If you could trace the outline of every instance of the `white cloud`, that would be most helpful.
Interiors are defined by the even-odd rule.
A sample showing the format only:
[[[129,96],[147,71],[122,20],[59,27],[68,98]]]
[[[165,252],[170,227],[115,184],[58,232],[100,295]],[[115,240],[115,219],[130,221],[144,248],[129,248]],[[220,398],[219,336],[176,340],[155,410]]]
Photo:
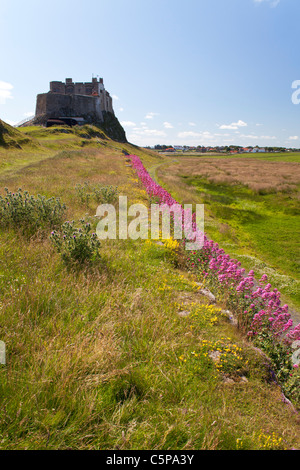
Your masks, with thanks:
[[[12,88],[13,90],[13,85],[9,83],[2,81],[0,81],[0,104],[5,104],[5,103],[7,99],[12,99],[13,97],[11,93]]]
[[[124,108],[120,107],[122,108],[119,108],[119,111],[122,112],[124,111]]]
[[[194,126],[195,126],[197,125],[193,122],[189,122],[189,125],[193,127]]]
[[[177,134],[178,137],[182,139],[186,139],[190,138],[195,139],[209,139],[207,140],[215,139],[215,136],[209,132],[207,131],[202,132],[186,131],[182,131]]]
[[[249,139],[253,139],[258,140],[258,139],[269,140],[276,140],[277,138],[276,136],[272,136],[264,135],[260,136],[252,134],[247,134],[249,135],[243,134],[242,133],[240,137]]]
[[[280,2],[280,0],[254,0],[254,3],[259,4],[266,3],[270,5],[270,7],[274,8],[277,7]]]
[[[300,138],[297,136],[290,136],[288,140],[297,140]]]
[[[164,137],[167,135],[164,131],[156,129],[140,128],[136,127],[132,129],[134,135],[145,136],[153,136]]]
[[[164,128],[168,129],[172,129],[173,127],[173,125],[172,124],[168,122],[164,122],[164,124],[163,122]]]
[[[243,134],[239,137],[250,139],[255,139],[255,140],[259,139],[259,136],[251,134],[246,135],[244,134]]]
[[[184,132],[179,132],[178,135],[179,138],[196,137],[202,137],[202,133],[199,133],[191,131],[182,131]]]
[[[145,119],[153,119],[155,115],[156,116],[160,114],[158,113],[150,112],[146,114]]]
[[[164,141],[167,136],[166,133],[162,130],[155,129],[141,128],[134,128],[127,138],[128,138],[129,142],[136,143],[134,144],[142,146],[147,145],[154,145],[158,143],[158,138],[160,138]]]
[[[118,96],[113,94],[112,97],[114,100],[119,100],[119,97]]]
[[[232,123],[227,125],[228,124],[224,124],[218,127],[221,129],[227,129],[236,130],[241,127],[246,127],[247,125],[247,123],[246,123],[241,120],[237,121],[239,122]]]
[[[142,133],[144,134],[142,135],[157,136],[166,136],[166,133],[164,131],[153,129],[143,129]]]
[[[131,121],[121,121],[121,125],[125,127],[133,127],[137,125],[133,122]]]
[[[191,146],[202,145],[213,146],[217,144],[218,142],[218,138],[213,134],[207,131],[200,132],[196,132],[191,130],[192,131],[183,131],[178,133],[177,135],[176,144],[181,145],[193,145]]]
[[[25,118],[33,116],[35,113],[32,111],[24,113],[24,116]]]

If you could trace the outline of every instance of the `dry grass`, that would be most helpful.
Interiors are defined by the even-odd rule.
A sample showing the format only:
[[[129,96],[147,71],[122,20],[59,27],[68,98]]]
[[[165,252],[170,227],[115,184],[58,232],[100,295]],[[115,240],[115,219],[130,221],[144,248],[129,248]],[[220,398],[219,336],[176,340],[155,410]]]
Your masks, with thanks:
[[[210,182],[218,184],[242,184],[247,186],[255,192],[270,192],[283,191],[285,192],[294,191],[300,183],[300,164],[289,162],[273,162],[247,158],[248,159],[238,158],[227,159],[203,158],[186,158],[178,164],[174,165],[169,169],[170,173],[176,172],[177,175],[202,176],[209,180]]]

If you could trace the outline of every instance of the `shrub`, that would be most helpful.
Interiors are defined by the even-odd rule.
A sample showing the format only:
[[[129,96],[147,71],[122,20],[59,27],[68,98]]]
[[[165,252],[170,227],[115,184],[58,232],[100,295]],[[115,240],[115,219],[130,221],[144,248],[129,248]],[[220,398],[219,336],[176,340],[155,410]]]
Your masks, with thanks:
[[[89,191],[89,185],[86,181],[84,184],[85,185],[77,184],[75,187],[77,194],[78,197],[81,203],[88,205],[91,195]]]
[[[118,194],[118,188],[114,186],[110,185],[111,186],[101,186],[99,185],[93,188],[93,194],[95,199],[97,203],[106,203],[111,204],[115,202],[116,202]]]
[[[32,235],[40,229],[55,228],[61,224],[65,211],[65,205],[60,202],[59,198],[54,198],[54,197],[47,199],[43,196],[39,195],[35,197],[27,192],[20,189],[14,193],[5,188],[6,193],[5,197],[0,196],[0,225],[5,228],[10,227],[21,230],[25,234]]]
[[[100,247],[100,242],[97,237],[96,233],[92,233],[91,225],[83,220],[81,220],[81,227],[77,228],[74,221],[70,222],[68,221],[63,224],[60,231],[52,231],[50,239],[60,254],[64,263],[67,265],[75,264],[80,265],[88,264],[96,261],[100,259],[99,249]]]
[[[102,186],[101,184],[97,184],[93,186],[88,182],[86,182],[82,185],[78,183],[75,188],[79,199],[84,204],[88,205],[90,200],[94,200],[97,203],[106,203],[111,204],[116,202],[118,194],[118,187],[110,185],[106,186]]]
[[[283,385],[283,389],[285,394],[296,404],[300,405],[300,389],[299,385],[300,381],[300,369],[298,365],[294,365],[292,370],[290,371],[289,376],[285,383]]]
[[[171,238],[164,241],[164,246],[170,262],[176,267],[182,267],[185,261],[184,254],[182,247],[178,241],[172,238]]]

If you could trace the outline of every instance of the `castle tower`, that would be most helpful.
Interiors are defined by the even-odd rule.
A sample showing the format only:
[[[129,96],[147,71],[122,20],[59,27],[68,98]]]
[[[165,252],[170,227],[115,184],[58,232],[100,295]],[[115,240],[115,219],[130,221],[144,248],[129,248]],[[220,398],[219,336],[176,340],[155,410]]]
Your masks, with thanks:
[[[36,116],[45,116],[45,119],[52,118],[58,119],[62,116],[77,117],[83,118],[87,122],[103,121],[103,112],[109,112],[114,114],[112,100],[109,92],[105,90],[103,78],[98,79],[93,77],[91,82],[73,82],[73,78],[66,78],[65,83],[57,81],[50,82],[50,92],[37,95],[36,112]]]

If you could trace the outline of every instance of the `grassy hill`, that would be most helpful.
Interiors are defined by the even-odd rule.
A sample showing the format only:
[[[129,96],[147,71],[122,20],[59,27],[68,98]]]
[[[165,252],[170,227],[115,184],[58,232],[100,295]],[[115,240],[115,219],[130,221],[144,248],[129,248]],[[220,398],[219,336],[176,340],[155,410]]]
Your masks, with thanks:
[[[20,149],[24,146],[30,144],[35,144],[28,136],[24,136],[20,131],[6,123],[0,119],[0,147],[4,147],[7,148],[11,147],[20,148]]]
[[[129,204],[138,202],[149,204],[149,199],[126,154],[137,154],[147,166],[153,167],[163,161],[159,155],[126,143],[115,142],[91,125],[80,128],[58,128],[26,127],[13,133],[4,125],[5,146],[0,147],[0,195],[17,206],[0,225],[0,338],[6,345],[6,365],[0,365],[0,449],[79,449],[83,450],[188,449],[300,449],[298,404],[285,401],[281,389],[274,379],[268,358],[248,341],[224,313],[222,304],[214,303],[201,294],[195,276],[185,268],[185,254],[175,246],[148,240],[102,240],[96,258],[90,235],[96,226],[95,212],[99,201],[113,203],[118,211],[116,195],[127,195]],[[81,250],[89,261],[82,263],[77,251],[67,247],[59,236],[62,224],[67,221],[66,234],[72,221],[83,230]],[[19,147],[7,145],[7,138],[16,140],[22,137],[29,140]],[[33,196],[24,213],[20,202]],[[59,239],[67,251],[59,251],[54,241]],[[88,222],[92,230],[85,236],[84,228]]]

